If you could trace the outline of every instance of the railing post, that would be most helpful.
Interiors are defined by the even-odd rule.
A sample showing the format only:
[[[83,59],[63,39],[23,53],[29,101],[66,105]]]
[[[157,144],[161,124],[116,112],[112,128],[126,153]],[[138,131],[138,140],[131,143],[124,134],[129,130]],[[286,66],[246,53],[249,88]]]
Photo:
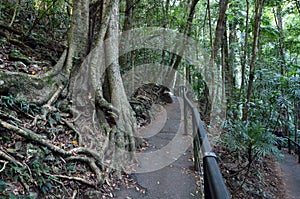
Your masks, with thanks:
[[[198,131],[198,128],[195,126],[193,126],[194,131],[193,138],[193,145],[194,161],[194,167],[195,171],[201,171],[200,162],[200,158],[199,156],[200,150],[199,135],[197,131]],[[193,115],[193,125],[196,124],[195,118]]]
[[[193,140],[194,158],[194,167],[196,171],[201,171],[200,158],[199,153],[200,155],[200,147],[201,145],[200,140],[202,138],[198,136],[200,135],[198,131],[199,131],[198,125],[197,118],[194,113],[196,112],[194,111],[198,112],[197,108],[195,106],[192,110],[192,114],[193,128]]]
[[[208,174],[207,163],[206,158],[203,158],[203,163],[204,171],[203,169],[204,177],[204,193],[205,199],[209,199],[213,198],[211,196],[209,185],[208,179],[208,175],[206,174]]]
[[[298,145],[297,144],[298,152],[298,162],[300,165],[300,146]]]
[[[291,154],[291,144],[289,136],[288,139],[288,153]]]
[[[185,131],[184,129],[184,135],[187,135],[188,133],[188,121],[187,120],[188,112],[187,107],[188,109],[186,99],[183,98],[184,106],[184,127]]]

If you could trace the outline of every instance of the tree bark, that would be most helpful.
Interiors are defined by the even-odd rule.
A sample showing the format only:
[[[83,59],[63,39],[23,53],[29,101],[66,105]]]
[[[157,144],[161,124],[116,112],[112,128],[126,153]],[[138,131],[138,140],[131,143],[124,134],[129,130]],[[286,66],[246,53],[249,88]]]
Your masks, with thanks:
[[[231,103],[233,102],[234,92],[235,87],[233,73],[233,61],[235,57],[234,56],[234,50],[232,46],[232,45],[236,40],[235,25],[232,23],[229,24],[229,31],[230,31],[229,35],[229,39],[228,41],[226,27],[226,22],[224,22],[225,24],[225,28],[222,45],[222,63],[223,85],[222,83],[223,89],[223,96],[224,100],[223,101],[227,103],[227,108],[230,108]]]
[[[74,62],[81,63],[83,58],[87,55],[88,40],[89,26],[89,0],[74,0],[73,3],[73,12],[74,12],[71,26],[69,34],[69,43],[68,54],[66,62],[65,71],[64,71],[68,76],[69,77],[71,73],[71,71],[75,69],[74,68],[73,66]],[[77,65],[78,68],[78,64]]]
[[[180,54],[176,55],[175,61],[172,67],[172,70],[169,72],[167,80],[168,84],[168,87],[172,87],[173,82],[175,77],[176,71],[178,69],[179,65],[181,62],[183,53],[184,53],[186,41],[183,41],[183,45],[181,46],[179,46],[179,53]],[[188,38],[191,34],[191,30],[192,24],[194,18],[197,2],[198,4],[199,0],[193,0],[191,5],[189,14],[187,19],[187,23],[183,31],[186,36],[187,34]],[[173,59],[172,57],[171,63],[173,63]],[[177,45],[176,48],[178,47]]]
[[[283,28],[282,15],[282,9],[280,3],[279,4],[277,7],[276,11],[274,11],[275,19],[277,28],[279,32],[279,38],[280,62],[280,71],[281,75],[284,75],[286,71],[285,70],[286,64],[285,55],[284,38]]]
[[[243,107],[243,113],[242,120],[247,120],[248,114],[248,104],[251,100],[252,92],[253,88],[253,84],[255,76],[255,66],[257,50],[258,45],[259,41],[259,38],[260,22],[263,8],[264,0],[256,0],[255,9],[255,21],[253,27],[253,38],[252,49],[252,53],[249,72],[249,77],[248,86],[246,102]]]
[[[211,57],[211,60],[214,60],[216,55],[218,54],[218,52],[220,45],[222,37],[224,33],[225,27],[225,22],[224,24],[225,19],[225,15],[227,8],[229,0],[220,0],[219,5],[219,15],[217,23],[215,32],[215,36],[213,46]]]
[[[127,98],[122,81],[118,59],[119,55],[119,45],[118,41],[119,31],[119,3],[120,2],[116,1],[113,6],[112,16],[111,17],[108,30],[107,37],[109,41],[105,52],[107,57],[106,64],[109,64],[107,70],[108,82],[110,86],[109,91],[112,105],[119,111],[119,116],[116,121],[117,127],[115,134],[117,142],[115,146],[115,152],[114,167],[126,170],[126,169],[134,156],[135,143],[133,137],[137,135],[137,127],[135,117]]]
[[[133,27],[133,22],[134,10],[135,6],[133,1],[131,0],[126,0],[124,22],[123,26],[121,31],[123,32],[131,30]],[[120,63],[120,67],[121,67],[123,71],[129,70],[132,68],[133,71],[134,69],[134,52],[128,52],[120,57],[119,61]],[[127,42],[125,41],[121,41],[121,44]],[[133,39],[129,38],[128,38],[130,42]],[[121,48],[124,46],[120,46]],[[129,35],[127,36],[130,37]],[[131,33],[127,33],[129,34]]]
[[[194,17],[195,12],[197,3],[200,1],[198,0],[193,0],[193,2],[192,2],[188,18],[187,19],[187,23],[183,32],[188,36],[192,35],[191,34],[191,28]],[[182,55],[185,49],[184,46],[181,46],[181,49],[179,55],[176,56],[176,59],[174,64],[173,65],[173,70],[177,70],[182,59]]]
[[[215,66],[215,59],[218,53],[220,46],[221,40],[223,36],[225,28],[224,26],[226,9],[227,11],[228,0],[220,0],[219,3],[219,15],[217,24],[216,28],[214,41],[212,45],[210,61],[209,65],[211,66],[210,71],[207,71],[210,73],[210,77],[208,79],[210,80],[209,84],[209,88],[211,96],[210,97],[211,105],[211,109],[210,113],[214,113],[214,106],[216,99],[218,88],[216,88],[215,76],[218,75],[214,72],[216,71]],[[212,42],[212,37],[211,39],[211,44]]]
[[[244,93],[245,81],[245,76],[246,66],[248,47],[249,24],[249,0],[246,0],[246,20],[245,35],[243,49],[243,55],[241,59],[241,68],[242,66],[241,75],[241,83],[240,92],[240,96]]]

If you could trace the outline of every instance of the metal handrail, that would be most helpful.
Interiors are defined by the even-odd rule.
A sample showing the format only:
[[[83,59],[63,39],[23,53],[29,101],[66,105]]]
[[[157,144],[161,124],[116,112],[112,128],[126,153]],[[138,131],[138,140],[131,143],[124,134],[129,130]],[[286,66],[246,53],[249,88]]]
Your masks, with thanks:
[[[193,143],[194,155],[195,163],[194,161],[195,170],[201,170],[200,160],[201,154],[203,161],[204,185],[204,193],[205,199],[229,199],[230,197],[219,167],[216,156],[212,149],[211,145],[208,139],[206,131],[201,120],[199,112],[197,108],[191,101],[188,96],[189,90],[184,86],[180,86],[178,90],[178,96],[182,97],[184,102],[184,115],[185,135],[188,131],[187,125],[188,126],[187,116],[188,109],[191,110],[192,114]]]
[[[296,148],[297,146],[298,163],[300,163],[300,144],[291,139],[290,137],[285,136],[282,138],[288,139],[288,153],[291,154],[291,144],[292,142],[295,146]]]

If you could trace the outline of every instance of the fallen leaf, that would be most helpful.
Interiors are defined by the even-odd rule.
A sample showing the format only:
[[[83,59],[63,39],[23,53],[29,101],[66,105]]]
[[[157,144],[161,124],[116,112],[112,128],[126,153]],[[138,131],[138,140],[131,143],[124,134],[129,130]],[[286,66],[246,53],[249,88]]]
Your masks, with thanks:
[[[78,144],[77,140],[73,140],[72,143],[74,146],[78,146]]]

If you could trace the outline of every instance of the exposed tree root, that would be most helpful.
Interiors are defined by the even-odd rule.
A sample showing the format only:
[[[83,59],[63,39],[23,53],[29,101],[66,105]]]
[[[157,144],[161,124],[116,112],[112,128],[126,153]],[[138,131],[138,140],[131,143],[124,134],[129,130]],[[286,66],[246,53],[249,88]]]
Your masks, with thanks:
[[[61,118],[62,122],[64,122],[69,128],[75,132],[78,137],[78,143],[80,146],[82,142],[82,138],[81,134],[75,127],[72,123],[63,118]]]
[[[69,161],[74,161],[78,160],[84,162],[86,162],[95,173],[96,174],[97,182],[99,182],[103,181],[103,175],[102,177],[101,172],[99,168],[96,164],[94,159],[88,157],[76,156],[71,156],[73,157],[69,157],[65,159]]]
[[[56,91],[48,101],[44,106],[43,104],[44,111],[43,115],[41,117],[42,120],[46,121],[46,118],[49,112],[52,111],[57,111],[56,108],[55,108],[52,106],[56,101],[61,93],[63,91],[64,87],[61,83],[58,87],[58,89]]]
[[[106,100],[102,97],[96,97],[96,103],[99,105],[100,109],[104,111],[108,116],[109,117],[114,118],[114,120],[118,120],[120,114],[120,110],[119,110]]]
[[[73,194],[71,198],[71,199],[75,199],[77,195],[78,191],[77,193],[77,190],[74,190]]]
[[[57,90],[53,95],[48,101],[47,104],[44,105],[44,107],[49,107],[53,105],[51,104],[54,104],[63,90],[64,88],[65,87],[61,84],[62,85],[59,85]]]
[[[79,160],[87,163],[96,175],[96,184],[100,183],[103,179],[99,167],[104,168],[105,167],[101,164],[103,161],[103,155],[91,149],[83,147],[78,147],[68,151],[61,148],[51,143],[42,136],[35,133],[30,130],[23,127],[18,127],[17,125],[13,125],[6,122],[0,119],[0,126],[8,130],[10,130],[14,132],[18,135],[32,141],[34,141],[44,146],[45,146],[52,151],[58,153],[63,156],[67,157],[66,160]],[[23,167],[23,164],[19,162],[12,157],[0,150],[0,157],[2,157],[9,161],[13,162]],[[86,184],[91,185],[92,185],[92,183],[82,179],[75,177],[68,177],[69,180],[70,179],[80,181]],[[86,156],[76,156],[79,154],[83,154]],[[62,176],[56,176],[62,178],[64,177]],[[96,163],[97,160],[97,165]]]

